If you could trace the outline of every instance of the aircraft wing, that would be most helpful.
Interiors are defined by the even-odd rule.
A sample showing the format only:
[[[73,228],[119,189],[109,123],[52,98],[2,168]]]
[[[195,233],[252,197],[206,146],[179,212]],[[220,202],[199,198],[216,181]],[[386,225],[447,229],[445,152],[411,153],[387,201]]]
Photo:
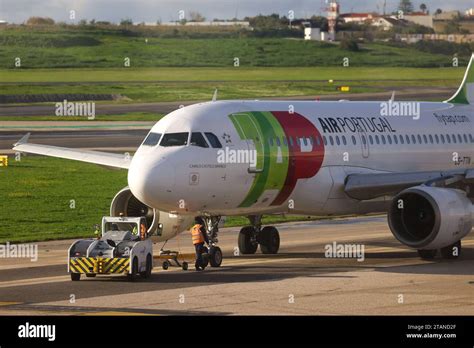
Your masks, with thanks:
[[[107,166],[117,168],[128,169],[133,156],[126,156],[122,154],[116,154],[103,152],[82,150],[37,144],[28,143],[28,139],[31,133],[28,133],[13,145],[13,150],[16,151],[54,157],[62,158]]]
[[[367,200],[383,196],[392,196],[397,194],[407,188],[423,184],[436,185],[439,183],[446,186],[450,185],[461,180],[464,182],[472,182],[474,179],[474,170],[470,169],[461,169],[450,171],[433,171],[417,172],[395,173],[380,173],[358,174],[352,174],[348,175],[345,181],[345,186],[344,190],[349,197],[359,200]]]

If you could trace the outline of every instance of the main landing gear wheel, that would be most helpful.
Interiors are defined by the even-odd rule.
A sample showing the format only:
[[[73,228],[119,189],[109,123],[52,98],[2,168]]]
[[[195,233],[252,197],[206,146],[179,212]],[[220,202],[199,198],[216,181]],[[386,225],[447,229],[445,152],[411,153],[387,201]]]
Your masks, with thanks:
[[[259,234],[259,240],[260,248],[263,254],[277,254],[279,249],[280,243],[280,239],[278,230],[272,226],[267,226],[262,229]]]
[[[431,250],[418,250],[418,253],[421,258],[425,260],[430,260],[434,259],[437,253],[437,250],[435,249]]]
[[[254,237],[255,232],[254,227],[250,226],[246,226],[241,229],[238,238],[238,246],[240,253],[245,254],[255,254],[256,251],[258,247],[258,243],[256,241]]]
[[[209,260],[211,267],[220,267],[222,263],[223,255],[222,257],[222,252],[220,248],[216,246],[211,246],[209,252]]]
[[[461,254],[461,240],[457,242],[444,248],[440,249],[441,254],[444,259],[458,259]]]

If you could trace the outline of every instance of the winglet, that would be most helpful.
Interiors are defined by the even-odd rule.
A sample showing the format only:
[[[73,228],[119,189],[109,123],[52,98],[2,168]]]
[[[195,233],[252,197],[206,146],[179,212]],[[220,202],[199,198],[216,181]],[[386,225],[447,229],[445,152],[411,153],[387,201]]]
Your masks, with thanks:
[[[463,81],[461,85],[455,95],[445,102],[447,103],[460,104],[473,104],[474,102],[474,54],[473,54],[468,65]]]
[[[15,147],[23,144],[29,143],[28,142],[29,138],[31,134],[32,133],[28,133],[22,137],[19,141],[12,145]]]
[[[213,95],[212,99],[212,103],[213,102],[217,101],[218,89],[216,88]]]

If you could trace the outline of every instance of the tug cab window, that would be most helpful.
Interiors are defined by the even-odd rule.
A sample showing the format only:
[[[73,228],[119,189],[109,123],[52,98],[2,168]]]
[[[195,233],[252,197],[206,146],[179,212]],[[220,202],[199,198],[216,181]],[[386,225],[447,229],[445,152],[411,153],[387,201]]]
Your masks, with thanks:
[[[192,146],[196,146],[204,148],[208,148],[209,146],[201,133],[197,132],[193,132],[191,136],[190,145]]]
[[[222,146],[218,138],[215,134],[209,132],[205,132],[207,133],[204,133],[209,142],[213,148],[222,148]]]
[[[164,134],[162,139],[160,143],[160,146],[167,147],[179,146],[183,146],[187,145],[189,133],[171,133],[167,134]]]
[[[149,133],[142,145],[152,147],[157,145],[162,135],[163,134],[157,133]]]

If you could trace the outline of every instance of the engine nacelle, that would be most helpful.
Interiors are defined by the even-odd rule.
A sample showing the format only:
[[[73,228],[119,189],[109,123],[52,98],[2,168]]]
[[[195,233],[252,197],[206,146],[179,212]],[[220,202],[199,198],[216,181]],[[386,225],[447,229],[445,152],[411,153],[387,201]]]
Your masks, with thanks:
[[[111,202],[110,213],[111,216],[121,216],[119,215],[135,217],[145,216],[147,221],[148,229],[148,233],[152,233],[152,240],[156,242],[164,241],[173,238],[178,234],[190,228],[194,221],[194,216],[184,215],[178,215],[156,210],[139,201],[132,193],[130,189],[127,187],[117,193]]]
[[[415,249],[439,249],[451,245],[466,236],[472,230],[473,210],[473,204],[463,191],[455,189],[430,187],[426,186],[417,186],[403,191],[392,200],[388,215],[388,222],[393,235],[403,244]]]

